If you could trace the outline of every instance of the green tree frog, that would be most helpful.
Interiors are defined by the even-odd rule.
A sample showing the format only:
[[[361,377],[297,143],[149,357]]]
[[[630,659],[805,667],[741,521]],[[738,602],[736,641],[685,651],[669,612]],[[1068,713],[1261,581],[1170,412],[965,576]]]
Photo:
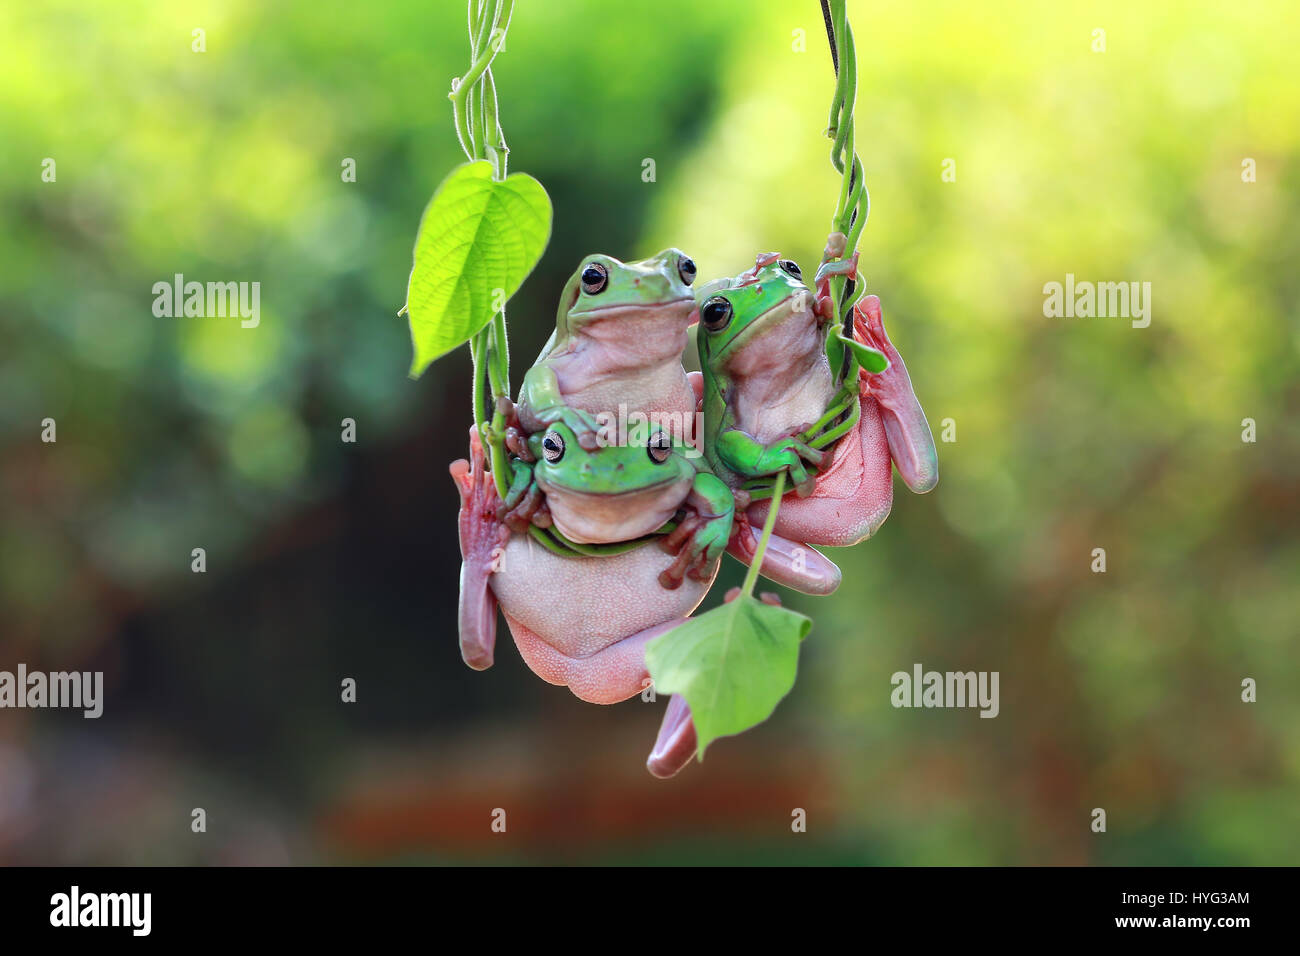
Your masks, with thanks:
[[[657,425],[637,426],[625,434],[627,444],[584,449],[571,429],[561,421],[528,438],[525,451],[511,435],[507,439],[520,458],[515,463],[514,480],[500,516],[514,530],[524,530],[526,521],[553,527],[572,543],[594,545],[628,542],[659,532],[682,511],[681,520],[661,542],[665,550],[678,554],[680,560],[664,573],[660,581],[667,588],[679,586],[683,572],[698,577],[718,561],[731,535],[735,504],[732,490],[708,470],[703,458],[691,445],[673,439],[669,430]]]
[[[680,570],[695,563],[665,552],[655,540],[620,553],[596,557],[557,554],[528,534],[513,534],[500,516],[501,503],[487,468],[476,429],[471,429],[471,458],[452,463],[451,473],[461,495],[459,526],[462,560],[459,620],[461,654],[468,665],[481,670],[493,664],[498,601],[520,653],[530,668],[547,682],[566,686],[583,701],[614,704],[647,688],[644,643],[681,623],[699,604],[713,581],[732,521],[730,492],[718,481],[718,497],[701,496],[717,513],[704,514],[701,524],[709,529],[695,539],[704,558],[695,574],[681,579]],[[671,475],[681,504],[697,493],[693,466],[672,461],[681,455],[674,449],[659,463],[664,446],[657,438],[646,446],[611,446],[589,451],[566,439],[565,453],[553,461],[545,461],[546,436],[561,434],[562,423],[541,437],[538,470],[544,470],[556,507],[576,487],[589,494],[613,477],[621,463],[625,482],[646,458],[646,476],[638,479],[661,488],[661,474]],[[659,580],[678,570],[679,586],[665,591]],[[627,493],[627,484],[609,484],[614,494]],[[588,466],[599,457],[604,476]]]
[[[885,335],[878,298],[869,295],[855,307],[854,339],[882,355],[883,372],[861,371],[855,399],[861,406],[857,425],[824,450],[811,446],[808,432],[822,422],[842,391],[827,353],[834,310],[825,280],[817,294],[807,285],[797,264],[774,253],[757,256],[755,267],[733,279],[708,284],[698,293],[698,343],[704,378],[705,451],[713,471],[732,487],[785,471],[795,490],[781,502],[772,539],[777,550],[800,550],[803,544],[848,546],[869,537],[881,526],[892,506],[891,460],[910,489],[923,494],[937,483],[937,458],[931,433],[899,353]],[[747,561],[769,507],[767,501],[756,501],[747,508],[749,528],[740,528],[729,551]],[[795,587],[801,584],[768,572],[766,560],[762,573]]]
[[[588,256],[565,285],[557,312],[556,328],[533,367],[525,375],[519,392],[519,417],[526,433],[539,432],[557,422],[565,423],[585,449],[596,448],[600,414],[618,418],[620,410],[679,423],[693,422],[697,396],[681,364],[695,302],[690,288],[697,274],[694,262],[678,249],[668,249],[649,259],[627,263],[599,254]],[[685,423],[671,429],[685,437]]]

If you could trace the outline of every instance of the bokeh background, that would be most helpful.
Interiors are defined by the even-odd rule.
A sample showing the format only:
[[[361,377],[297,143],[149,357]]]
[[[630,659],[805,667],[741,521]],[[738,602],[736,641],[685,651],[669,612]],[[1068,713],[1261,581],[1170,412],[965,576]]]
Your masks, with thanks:
[[[455,642],[457,497],[445,466],[465,452],[470,361],[463,349],[412,382],[402,305],[416,225],[434,186],[460,158],[445,93],[468,59],[462,2],[51,2],[0,7],[0,669],[105,670],[105,715],[0,710],[0,863],[842,862],[904,864],[1279,864],[1300,862],[1299,511],[1300,76],[1294,67],[1300,8],[1288,2],[850,3],[861,65],[857,136],[874,202],[861,261],[936,432],[951,418],[957,441],[940,444],[940,487],[919,499],[897,482],[894,513],[875,539],[837,554],[847,581],[833,598],[782,597],[815,618],[796,688],[771,720],[665,784],[642,769],[664,702],[589,706],[528,673],[505,635],[492,671],[465,669]],[[587,251],[637,259],[674,244],[697,258],[703,278],[735,273],[769,248],[816,263],[838,187],[823,134],[833,79],[817,2],[520,0],[496,76],[512,167],[538,176],[556,204],[553,242],[509,310],[516,380],[549,332],[560,287]],[[920,661],[927,669],[1000,671],[1002,712],[892,709],[889,676]],[[262,323],[153,317],[151,285],[180,271],[189,279],[262,282]],[[1152,283],[1153,321],[1044,318],[1042,285],[1066,276]],[[190,833],[191,808],[207,810],[207,834]],[[730,558],[711,602],[740,577]],[[508,810],[507,834],[488,830],[495,807]],[[357,444],[340,442],[342,418],[357,420]],[[202,546],[209,570],[191,574],[190,549]],[[39,440],[43,418],[57,419],[57,444]],[[792,809],[808,811],[808,833],[791,833]],[[1090,832],[1094,807],[1107,809],[1108,832]],[[345,677],[358,681],[357,703],[339,701]],[[1258,681],[1258,703],[1240,701],[1245,677]],[[57,182],[41,182],[42,158],[57,160]],[[205,29],[207,53],[191,52],[192,29]],[[1106,574],[1089,571],[1097,547],[1107,550]]]

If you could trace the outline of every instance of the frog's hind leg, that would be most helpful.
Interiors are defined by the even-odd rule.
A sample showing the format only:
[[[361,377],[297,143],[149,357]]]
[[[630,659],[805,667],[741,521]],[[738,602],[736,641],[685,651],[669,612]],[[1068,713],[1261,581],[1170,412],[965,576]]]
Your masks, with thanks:
[[[451,464],[450,472],[460,494],[461,506],[458,516],[459,541],[462,557],[458,611],[458,627],[461,653],[466,664],[475,670],[484,670],[493,665],[497,612],[497,603],[489,582],[505,542],[509,536],[509,530],[497,517],[499,500],[493,480],[486,468],[483,450],[476,428],[470,427],[470,460],[459,459]]]
[[[762,575],[770,580],[806,594],[825,595],[833,593],[839,586],[842,576],[837,564],[809,545],[790,540],[774,533],[770,538],[759,570]],[[752,562],[761,533],[760,527],[746,521],[738,522],[726,551],[747,566]],[[778,519],[784,512],[786,505],[784,501]]]
[[[649,685],[649,675],[645,665],[645,643],[683,623],[683,617],[647,628],[590,655],[582,657],[571,657],[557,650],[507,612],[505,616],[521,656],[532,671],[548,683],[569,688],[575,696],[587,702],[601,704],[617,703],[640,693]]]
[[[863,395],[870,394],[877,403],[887,437],[890,453],[903,481],[915,493],[925,493],[933,489],[938,481],[937,453],[927,420],[914,390],[902,359],[885,331],[879,298],[870,294],[856,305],[854,311],[854,334],[856,339],[884,353],[891,363],[888,369],[876,374],[861,371]]]
[[[684,697],[679,694],[670,697],[655,744],[647,760],[647,768],[652,775],[661,779],[670,778],[686,766],[695,755],[697,744],[697,736],[690,709]]]

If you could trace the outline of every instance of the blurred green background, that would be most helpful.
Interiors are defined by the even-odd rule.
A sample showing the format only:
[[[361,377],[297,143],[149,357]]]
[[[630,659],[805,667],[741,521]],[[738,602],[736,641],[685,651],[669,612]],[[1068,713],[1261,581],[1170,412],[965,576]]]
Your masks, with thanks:
[[[857,133],[873,204],[861,264],[937,435],[951,418],[957,441],[940,443],[940,487],[919,499],[896,481],[895,512],[875,539],[838,554],[847,582],[833,598],[782,597],[815,618],[795,690],[770,721],[664,784],[642,769],[664,702],[591,707],[528,673],[502,629],[497,667],[478,675],[461,664],[455,634],[457,497],[445,466],[463,453],[469,410],[469,354],[453,353],[413,383],[402,305],[416,225],[434,186],[460,157],[445,92],[468,63],[462,2],[60,2],[0,6],[0,669],[105,670],[105,715],[0,710],[0,863],[557,862],[845,862],[911,864],[1293,864],[1300,860],[1300,539],[1300,306],[1300,81],[1293,61],[1300,9],[1288,2],[849,3],[861,65]],[[512,168],[537,175],[556,203],[553,242],[510,309],[516,381],[549,332],[561,284],[588,251],[638,259],[673,244],[696,257],[703,278],[736,273],[769,248],[815,265],[838,188],[823,135],[833,79],[817,2],[656,0],[654,4],[520,0],[496,77]],[[890,675],[920,662],[928,669],[1000,671],[1002,712],[892,709]],[[260,281],[262,321],[155,318],[151,285],[178,272],[193,280]],[[1044,318],[1042,286],[1066,277],[1152,283],[1152,321]],[[192,807],[207,810],[208,833],[190,833]],[[207,574],[190,573],[193,547],[207,549]],[[342,678],[357,679],[357,703],[339,702]],[[488,830],[495,807],[508,810],[507,834]],[[1107,809],[1108,832],[1090,832],[1092,808]],[[791,833],[792,809],[808,810],[808,833]],[[342,418],[357,420],[357,444],[340,442]],[[740,576],[730,558],[711,601]],[[1107,573],[1090,572],[1093,548],[1107,549]],[[1240,701],[1245,677],[1258,681],[1258,703]],[[45,417],[57,420],[57,444],[39,440]]]

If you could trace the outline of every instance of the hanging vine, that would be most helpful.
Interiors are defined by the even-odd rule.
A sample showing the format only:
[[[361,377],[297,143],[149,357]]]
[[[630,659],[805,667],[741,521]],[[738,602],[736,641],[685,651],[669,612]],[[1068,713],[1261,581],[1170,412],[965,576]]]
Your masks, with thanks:
[[[508,149],[500,121],[492,64],[504,45],[515,0],[468,0],[470,66],[464,75],[453,80],[450,94],[455,130],[468,162],[454,170],[438,188],[423,217],[417,238],[405,312],[409,316],[415,353],[412,375],[418,375],[434,360],[468,341],[474,368],[472,394],[474,420],[489,457],[498,495],[505,497],[511,480],[504,442],[505,404],[510,398],[509,355],[505,304],[539,261],[549,239],[552,215],[550,200],[541,184],[527,174],[507,174]]]
[[[685,696],[697,734],[697,753],[701,758],[712,739],[744,731],[767,719],[795,682],[799,644],[812,628],[810,618],[752,596],[787,484],[784,470],[774,477],[745,482],[751,501],[771,499],[760,538],[739,593],[715,609],[688,620],[646,647],[646,662],[658,690]],[[858,391],[859,366],[864,364],[871,371],[882,371],[879,352],[861,347],[853,338],[853,309],[862,292],[856,279],[857,245],[869,211],[869,197],[863,182],[862,166],[854,148],[854,112],[857,79],[856,54],[843,0],[821,0],[836,80],[826,135],[832,139],[831,163],[842,178],[830,234],[815,282],[826,287],[836,308],[836,334],[827,338],[828,359],[839,369],[840,389],[823,416],[799,436],[815,449],[827,448],[855,427],[861,413]]]

